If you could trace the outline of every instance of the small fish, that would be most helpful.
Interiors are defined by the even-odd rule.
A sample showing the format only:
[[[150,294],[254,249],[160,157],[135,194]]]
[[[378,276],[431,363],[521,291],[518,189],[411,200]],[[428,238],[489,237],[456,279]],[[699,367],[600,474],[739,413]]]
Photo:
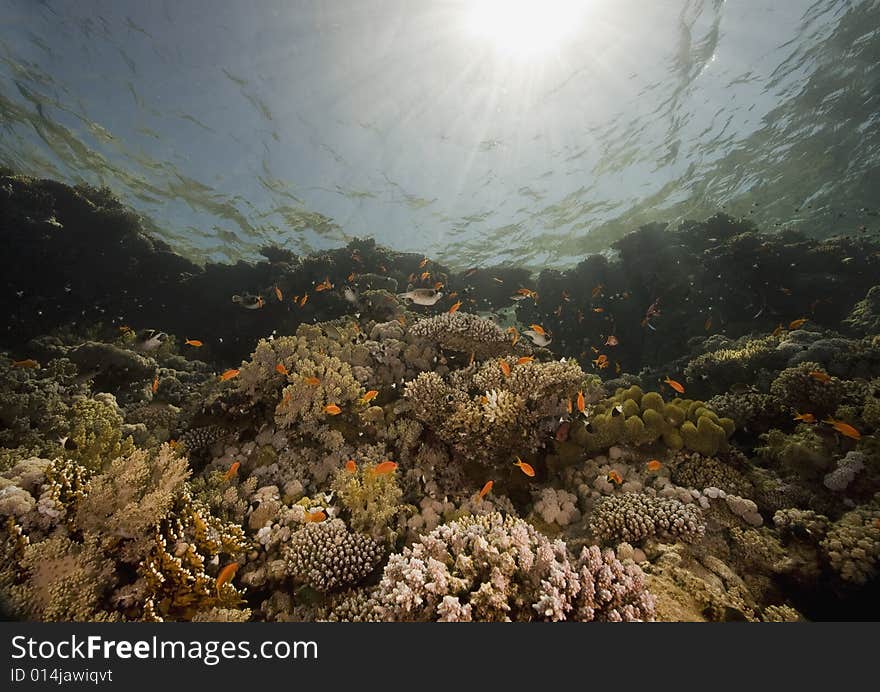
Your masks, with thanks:
[[[804,325],[808,320],[808,318],[803,317],[798,319],[794,320],[789,324],[789,328],[793,330],[797,329]]]
[[[712,317],[708,317],[704,323],[704,329],[705,331],[709,331],[711,329],[712,325]]]
[[[449,308],[448,312],[451,314],[456,312],[461,307],[462,303],[462,301],[457,301]]]
[[[424,268],[428,262],[430,258],[424,257],[420,262],[418,266],[420,267],[418,268]]]
[[[826,383],[830,382],[833,379],[828,374],[822,371],[809,371],[808,375],[819,382]]]
[[[844,436],[858,441],[861,437],[861,433],[854,427],[842,421],[834,419],[825,419],[823,422],[830,425],[839,433]]]
[[[223,567],[218,574],[216,581],[216,590],[219,597],[220,588],[232,579],[236,573],[239,565],[236,561]]]
[[[669,386],[675,391],[680,394],[682,394],[686,391],[683,385],[667,376],[667,377],[663,382]]]
[[[337,415],[341,413],[341,409],[337,404],[330,403],[324,407],[323,411],[329,415]]]
[[[571,399],[567,399],[566,402],[567,413],[572,415],[573,411],[573,407]]]
[[[311,386],[315,386],[319,385],[321,381],[316,377],[312,376],[310,377],[304,377],[303,380],[304,383]]]
[[[594,364],[601,368],[607,367],[608,361],[608,357],[604,354],[600,354],[597,358],[592,360]]]
[[[649,472],[658,472],[662,467],[662,463],[658,460],[654,459],[647,462],[646,467]]]
[[[287,376],[289,373],[286,367],[282,363],[279,363],[275,365],[275,372],[281,375]]]
[[[157,392],[159,384],[159,379],[158,375],[156,375],[152,383],[151,388],[152,393],[154,394]]]
[[[622,368],[620,362],[615,362],[615,372],[617,375],[621,374]]]
[[[531,330],[542,336],[546,336],[546,332],[542,326],[540,325],[534,324],[530,324],[532,325],[529,325]]]
[[[495,481],[489,480],[484,485],[480,491],[479,490],[478,497],[481,499],[487,495],[491,491]]]
[[[345,287],[342,292],[343,297],[348,303],[355,304],[358,302],[358,298],[357,294],[355,290],[349,287]]]
[[[623,480],[622,476],[615,470],[611,470],[607,475],[607,479],[609,482],[613,482],[618,485],[622,484]]]
[[[118,327],[119,332],[125,335],[129,334],[134,332],[134,331],[130,326],[126,325],[122,325]]]
[[[36,360],[32,359],[26,359],[11,362],[13,367],[31,369],[38,369],[40,366]]]
[[[325,280],[319,284],[315,286],[315,291],[320,292],[332,289],[334,285],[329,281],[329,277],[325,277]]]
[[[397,463],[387,460],[385,460],[372,469],[372,473],[375,475],[383,475],[391,473],[397,468]]]
[[[596,307],[591,310],[595,313],[602,313],[605,311],[604,308],[600,307]]]
[[[283,302],[283,294],[280,288],[276,285],[275,287],[274,285],[274,291],[277,298],[279,302]]]
[[[220,381],[226,381],[238,376],[240,369],[228,369],[219,376]]]
[[[349,459],[345,464],[345,468],[348,472],[353,473],[357,472],[357,467],[356,463],[353,459]]]
[[[512,346],[515,346],[519,339],[519,333],[515,327],[511,326],[506,331],[507,333],[512,335]]]
[[[605,345],[613,347],[619,345],[619,341],[617,337],[613,335],[609,335],[605,341]]]
[[[357,276],[355,272],[352,272],[348,275],[347,279],[349,282],[353,282]]]
[[[569,435],[571,423],[568,421],[563,421],[557,429],[555,435],[555,439],[560,442],[566,441]]]
[[[509,377],[511,373],[511,369],[509,364],[503,359],[499,359],[499,366],[501,370],[505,377]]]
[[[526,330],[522,332],[537,346],[544,347],[551,343],[552,339],[544,333],[540,333],[534,330]]]
[[[232,295],[232,302],[246,309],[259,309],[263,307],[265,303],[262,297],[250,294],[246,294],[242,295]]]
[[[445,284],[441,281],[437,281],[433,286],[434,290],[438,290],[438,291],[443,288]]]
[[[604,287],[604,285],[600,283],[593,288],[591,292],[591,297],[595,298],[601,295],[603,291]]]
[[[193,339],[187,339],[184,343],[189,346],[196,347],[194,348],[199,348],[203,346],[203,342],[199,340]]]
[[[295,304],[297,304],[299,300],[300,297],[299,294],[296,294],[292,296],[292,302]]]
[[[523,365],[534,361],[534,357],[530,356],[524,356],[520,358],[516,361],[516,365]]]
[[[369,390],[360,399],[361,403],[368,403],[377,397],[379,393],[377,390]]]
[[[416,288],[398,295],[399,298],[407,299],[415,304],[425,306],[432,306],[438,302],[443,295],[442,293],[431,288]]]
[[[230,466],[223,476],[224,480],[230,480],[237,475],[240,465],[240,461],[234,461]]]
[[[327,516],[325,512],[321,510],[318,510],[313,512],[307,513],[304,520],[308,523],[314,522],[315,523],[319,523],[326,520]]]
[[[475,356],[475,352],[471,352],[469,359],[468,366],[469,367],[473,365],[474,364]]]
[[[788,296],[792,295],[792,290],[784,287],[780,287],[779,290],[784,294]]]
[[[491,277],[494,279],[492,280],[498,283],[498,284],[502,284],[504,283],[503,280],[497,277]]]
[[[782,334],[785,330],[784,326],[780,323],[773,331],[770,336],[776,337]]]
[[[309,297],[309,295],[307,291],[302,297],[299,302],[299,307],[304,307],[308,301]]]
[[[563,301],[568,302],[570,302],[570,295],[567,290],[563,290],[561,296]]]
[[[430,272],[426,271],[425,271],[419,277],[421,281],[423,281],[427,280],[430,276]]]
[[[798,413],[793,417],[793,420],[811,424],[815,423],[816,421],[815,415],[811,413]]]
[[[479,271],[478,267],[468,269],[463,275],[466,279],[467,278],[471,277]]]
[[[516,457],[517,461],[512,465],[519,467],[524,474],[529,477],[535,477],[535,471],[533,467],[529,464],[523,461],[518,456]]]
[[[578,412],[583,413],[585,412],[585,398],[583,392],[579,390],[577,397],[576,405]]]
[[[559,317],[561,317],[562,313],[562,304],[560,304],[553,312],[554,316]]]
[[[167,340],[168,336],[165,332],[158,332],[153,329],[147,329],[140,332],[136,337],[135,343],[134,347],[138,350],[148,352],[156,350]]]

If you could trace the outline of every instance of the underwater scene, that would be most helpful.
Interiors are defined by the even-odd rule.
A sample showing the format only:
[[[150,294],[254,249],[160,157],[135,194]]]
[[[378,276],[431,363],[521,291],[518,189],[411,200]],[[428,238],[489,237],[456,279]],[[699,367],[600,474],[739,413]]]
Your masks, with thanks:
[[[0,312],[0,619],[24,621],[334,621],[611,621],[775,622],[880,620],[880,1],[582,0],[378,0],[149,3],[0,0]]]

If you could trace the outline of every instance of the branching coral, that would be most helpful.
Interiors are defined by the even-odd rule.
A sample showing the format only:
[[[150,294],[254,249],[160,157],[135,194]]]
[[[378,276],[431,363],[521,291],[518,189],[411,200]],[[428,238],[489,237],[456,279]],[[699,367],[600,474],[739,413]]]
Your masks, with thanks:
[[[383,556],[382,546],[366,535],[349,531],[341,519],[331,519],[317,523],[309,523],[294,534],[285,549],[285,557],[289,574],[298,582],[306,584],[319,591],[325,592],[358,583],[375,568]]]
[[[551,541],[522,520],[494,513],[480,516],[467,516],[439,527],[399,554],[391,555],[375,595],[384,619],[413,621],[436,620],[446,621],[619,620],[652,619],[653,600],[644,587],[641,572],[634,564],[622,565],[610,551],[603,552],[594,547],[586,549],[579,560],[573,560],[562,541]]]
[[[843,517],[832,525],[820,546],[833,567],[845,581],[862,584],[877,576],[880,559],[880,493],[871,502],[846,513]]]
[[[673,498],[651,496],[643,493],[625,493],[603,499],[595,509],[590,519],[590,528],[595,537],[605,543],[621,542],[636,543],[648,537],[655,537],[666,540],[682,540],[686,542],[695,542],[703,536],[705,527],[700,508],[692,504],[684,504]]]
[[[402,492],[397,482],[396,473],[388,474],[379,474],[375,472],[376,464],[362,464],[353,471],[344,468],[337,471],[331,486],[349,514],[349,524],[354,530],[371,536],[375,539],[393,542],[398,533],[397,518],[408,509],[401,501]]]

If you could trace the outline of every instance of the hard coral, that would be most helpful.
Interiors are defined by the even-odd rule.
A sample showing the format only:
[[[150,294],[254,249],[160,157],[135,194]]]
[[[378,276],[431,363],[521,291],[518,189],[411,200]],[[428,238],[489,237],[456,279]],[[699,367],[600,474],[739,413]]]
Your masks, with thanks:
[[[692,542],[699,540],[705,532],[705,525],[700,508],[692,504],[685,504],[671,497],[660,497],[639,493],[625,493],[604,498],[596,507],[590,520],[590,528],[595,537],[605,543],[627,542],[636,543],[648,537],[655,537],[666,540]]]

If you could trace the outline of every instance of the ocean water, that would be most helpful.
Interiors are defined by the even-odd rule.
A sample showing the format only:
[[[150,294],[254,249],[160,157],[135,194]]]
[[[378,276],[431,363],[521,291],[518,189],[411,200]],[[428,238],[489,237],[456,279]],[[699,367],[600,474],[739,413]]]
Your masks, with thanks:
[[[0,619],[36,621],[780,621],[880,619],[880,127],[880,2],[511,0],[281,2],[72,2],[0,1]]]
[[[29,174],[107,186],[154,222],[159,235],[195,261],[254,258],[260,245],[272,242],[300,251],[338,247],[353,237],[371,236],[397,250],[422,252],[459,269],[479,263],[511,262],[530,269],[568,267],[643,223],[706,217],[718,210],[751,217],[766,229],[795,227],[818,237],[854,229],[877,204],[880,5],[873,0],[763,2],[554,0],[545,6],[519,0],[507,6],[477,0],[294,2],[44,2],[3,0],[0,30],[0,163]]]

